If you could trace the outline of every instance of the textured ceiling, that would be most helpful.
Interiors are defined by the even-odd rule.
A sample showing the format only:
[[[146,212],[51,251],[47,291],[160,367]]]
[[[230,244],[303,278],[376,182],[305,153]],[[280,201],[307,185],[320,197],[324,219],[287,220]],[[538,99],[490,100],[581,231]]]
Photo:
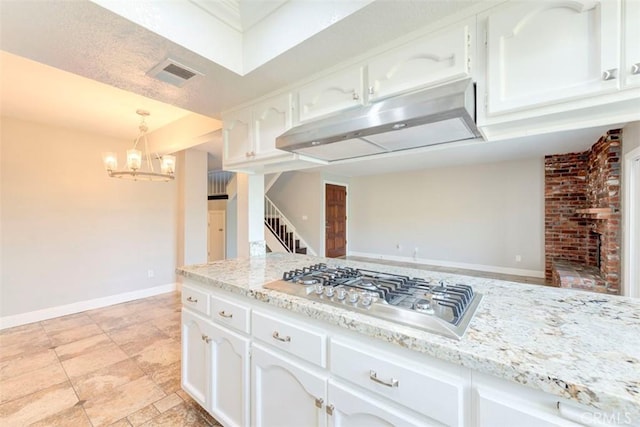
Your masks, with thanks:
[[[381,49],[390,41],[401,37],[430,23],[452,16],[466,8],[485,8],[502,1],[460,0],[376,0],[271,60],[243,77],[88,0],[60,1],[39,0],[27,1],[0,1],[0,49],[48,66],[30,64],[38,70],[30,70],[24,60],[5,55],[0,56],[2,114],[95,131],[109,135],[130,137],[137,127],[136,108],[144,107],[153,111],[148,123],[152,129],[180,118],[188,111],[219,119],[220,112],[316,74],[345,61],[350,61],[373,49]],[[375,171],[379,173],[468,162],[542,155],[556,148],[551,144],[541,144],[530,138],[511,145],[507,142],[459,147],[438,147],[412,157],[394,155],[384,159],[371,159],[350,164],[329,166],[328,170],[345,175],[361,175]],[[263,18],[275,14],[288,0],[189,0],[210,17],[212,10],[224,3],[234,17],[226,18],[227,24],[246,30]],[[195,77],[180,89],[150,77],[145,73],[168,57],[202,72],[204,76]],[[594,141],[603,130],[592,129],[564,135],[562,147],[580,149]],[[221,138],[219,132],[203,148],[215,154],[216,162],[221,158]],[[287,26],[274,29],[286,33]]]
[[[467,7],[474,2],[456,1],[394,1],[378,0],[301,43],[243,77],[86,0],[65,2],[39,1],[15,2],[0,2],[0,48],[51,66],[211,117],[217,117],[224,110],[305,78],[331,66],[354,57],[434,21]],[[206,76],[196,78],[180,89],[148,77],[145,73],[167,57],[171,57],[186,65],[203,72]]]

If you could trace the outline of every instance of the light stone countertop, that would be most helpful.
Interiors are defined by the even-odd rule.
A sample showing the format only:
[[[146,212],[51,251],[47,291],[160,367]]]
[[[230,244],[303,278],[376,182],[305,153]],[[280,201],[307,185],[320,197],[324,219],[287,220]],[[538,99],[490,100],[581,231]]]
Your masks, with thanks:
[[[640,425],[640,299],[605,295],[575,290],[555,288],[368,263],[271,252],[265,256],[246,259],[234,259],[178,268],[178,274],[196,281],[237,294],[242,295],[351,330],[484,373],[523,384],[609,412],[631,416]],[[264,284],[281,278],[283,272],[324,261],[327,265],[366,268],[435,280],[448,279],[468,284],[484,296],[463,338],[459,341],[347,310],[262,288]]]

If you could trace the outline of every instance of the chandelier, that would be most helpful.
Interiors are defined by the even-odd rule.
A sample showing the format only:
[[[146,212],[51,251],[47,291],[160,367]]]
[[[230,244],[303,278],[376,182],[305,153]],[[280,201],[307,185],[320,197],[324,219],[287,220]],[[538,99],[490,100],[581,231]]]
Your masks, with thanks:
[[[115,178],[122,178],[137,181],[169,181],[174,179],[176,157],[172,155],[165,155],[161,156],[156,154],[154,160],[158,160],[160,165],[160,172],[156,172],[153,166],[152,157],[149,153],[147,135],[148,128],[144,119],[151,114],[148,111],[139,109],[135,112],[141,116],[141,122],[139,126],[139,133],[134,142],[133,148],[126,151],[126,169],[118,170],[117,154],[113,152],[107,152],[102,155],[105,168],[109,176]],[[144,152],[137,148],[141,141],[144,143]],[[143,157],[147,167],[143,169]]]

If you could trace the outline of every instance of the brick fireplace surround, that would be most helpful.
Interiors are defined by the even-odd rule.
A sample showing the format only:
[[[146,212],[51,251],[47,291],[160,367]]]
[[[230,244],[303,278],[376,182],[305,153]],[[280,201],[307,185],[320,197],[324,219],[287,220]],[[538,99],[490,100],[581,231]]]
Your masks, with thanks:
[[[620,202],[621,130],[612,130],[603,136],[586,152],[545,156],[545,278],[555,286],[581,288],[605,293],[620,294]]]

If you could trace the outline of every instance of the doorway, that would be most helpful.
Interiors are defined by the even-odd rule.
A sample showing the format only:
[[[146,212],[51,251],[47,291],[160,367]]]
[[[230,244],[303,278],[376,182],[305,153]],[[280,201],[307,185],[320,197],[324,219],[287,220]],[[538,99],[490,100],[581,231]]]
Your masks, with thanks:
[[[208,262],[225,259],[226,244],[225,243],[225,211],[208,211]]]
[[[346,256],[347,234],[347,218],[346,214],[347,208],[347,190],[345,186],[333,184],[325,184],[325,256],[329,258],[337,258]]]
[[[625,212],[626,219],[625,246],[625,263],[624,284],[625,290],[624,295],[640,298],[640,147],[633,150],[625,156],[626,163],[625,165],[626,173],[625,179],[628,184],[626,189]]]

